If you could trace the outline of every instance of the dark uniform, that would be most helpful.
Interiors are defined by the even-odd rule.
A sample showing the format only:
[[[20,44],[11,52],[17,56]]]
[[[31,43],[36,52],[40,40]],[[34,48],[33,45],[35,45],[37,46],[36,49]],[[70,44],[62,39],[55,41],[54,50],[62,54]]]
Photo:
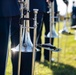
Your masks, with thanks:
[[[17,45],[19,42],[19,17],[20,13],[19,9],[19,5],[17,0],[0,0],[0,75],[4,75],[5,74],[6,60],[7,56],[7,52],[8,50],[7,49],[8,45],[9,31],[10,26],[11,28],[11,40],[13,41],[12,46],[12,47]]]
[[[45,27],[45,35],[47,35],[50,30],[50,26],[49,23],[50,25],[49,18],[50,18],[49,14],[45,13],[44,16],[43,20]],[[54,17],[58,16],[57,15],[58,9],[57,8],[57,4],[56,0],[54,0],[54,10],[55,14],[54,12]],[[48,50],[44,50],[44,56],[45,60],[48,60],[49,62],[49,51]],[[45,38],[45,43],[49,43],[50,39],[49,38]],[[51,44],[53,45],[54,42],[54,38],[51,38]],[[54,18],[55,23],[53,24],[56,25],[57,18]],[[48,12],[49,8],[48,10],[48,4],[46,4],[47,8],[46,6]]]
[[[30,14],[30,18],[33,18],[34,16],[33,9],[39,9],[37,17],[37,24],[38,22],[37,27],[37,37],[36,35],[37,39],[36,37],[37,43],[37,44],[41,44],[41,34],[42,32],[41,31],[43,19],[43,16],[46,11],[46,0],[38,0],[40,1],[36,0],[30,0],[30,12],[31,10]],[[42,51],[40,51],[36,53],[36,61],[39,61],[40,59],[40,52]],[[30,32],[30,34],[32,42],[33,42],[33,29],[31,29]],[[32,27],[34,23],[32,22],[34,21],[30,21],[30,26]],[[42,49],[40,48],[39,48],[40,50]]]
[[[45,13],[48,11],[49,11],[48,5],[47,1],[46,4],[46,12],[45,11],[43,17],[43,22],[45,26],[45,35],[47,35],[50,30],[50,26],[49,23],[50,25],[49,20],[50,17],[48,13]],[[49,51],[48,50],[44,50],[44,54],[45,60],[49,60]],[[56,0],[54,0],[54,9],[55,15],[54,13],[55,18],[57,15],[57,4]],[[39,62],[41,57],[41,52],[40,50],[36,56],[36,58]],[[45,43],[49,43],[50,39],[49,41],[49,38],[45,38]],[[55,39],[52,38],[51,44],[53,44],[53,40]],[[40,31],[41,33],[42,31],[42,26]],[[55,23],[57,19],[56,18],[54,19],[55,21]],[[42,23],[42,25],[43,25],[43,24]],[[39,32],[39,34],[40,34],[40,33]],[[52,0],[52,1],[53,1],[53,0]]]
[[[72,26],[76,25],[76,6],[73,5],[72,10],[71,20],[72,20],[71,26]]]
[[[37,17],[38,21],[37,33],[37,37],[38,36],[40,28],[42,24],[40,23],[42,23],[43,13],[44,12],[47,10],[45,8],[46,4],[45,6],[46,0],[38,0],[40,1],[36,0],[29,0],[30,2],[30,18],[33,18],[34,16],[33,9],[39,9],[40,14],[39,12],[38,15],[38,19]],[[32,71],[31,73],[32,69],[32,52],[20,52],[22,53],[21,56],[21,62],[20,75],[31,75]],[[13,50],[12,52],[12,56],[13,70],[13,75],[17,75],[18,71],[18,52],[17,52],[14,54]],[[33,29],[31,29],[30,32],[30,34],[32,42],[33,42]],[[31,19],[30,21],[30,25],[31,27],[35,25],[33,25],[34,23]],[[38,39],[40,40],[40,35]],[[38,44],[40,42],[39,40]],[[41,33],[41,32],[40,31],[40,33]],[[26,37],[26,36],[25,35],[25,37]]]

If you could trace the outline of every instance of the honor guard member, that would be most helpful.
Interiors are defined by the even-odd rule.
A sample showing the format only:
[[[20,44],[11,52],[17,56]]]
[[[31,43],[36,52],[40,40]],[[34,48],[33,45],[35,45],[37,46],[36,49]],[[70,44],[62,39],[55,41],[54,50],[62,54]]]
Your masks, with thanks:
[[[16,46],[19,42],[19,17],[20,13],[19,9],[19,5],[17,0],[0,0],[0,75],[5,75],[5,72],[7,59],[8,54],[7,56],[8,51],[8,47],[9,33],[9,27],[11,31],[10,30],[11,36],[12,46]]]
[[[42,32],[41,31],[43,19],[44,14],[46,11],[46,2],[49,2],[49,0],[38,0],[40,1],[36,0],[30,0],[30,17],[31,19],[34,15],[33,11],[32,13],[33,9],[38,9],[39,13],[38,11],[37,19],[37,23],[38,21],[37,26],[37,37],[36,35],[37,39],[37,44],[41,44],[41,34]],[[40,51],[39,50],[36,54],[36,61],[40,61],[41,51],[41,47],[40,49],[39,47]],[[33,36],[32,38],[33,34],[33,30],[31,28],[30,33],[30,34],[32,42],[33,42]],[[33,21],[30,21],[30,25],[32,28],[33,24]]]
[[[45,9],[46,7],[46,12],[44,12],[42,24],[41,29],[39,34],[40,34],[41,37],[41,34],[40,33],[42,33],[42,28],[44,22],[45,28],[45,35],[47,35],[50,30],[50,26],[49,23],[50,25],[49,21],[49,17],[50,19],[49,13],[47,13],[49,10],[48,2],[46,2],[46,6]],[[44,59],[49,61],[49,50],[44,50]],[[54,16],[56,17],[57,15],[57,4],[56,0],[54,0],[54,12],[55,12]],[[40,50],[36,56],[36,57],[40,62],[41,56],[41,52]],[[45,38],[45,43],[49,43],[49,38]],[[52,45],[54,41],[54,38],[50,39],[52,40],[51,43]],[[54,20],[56,21],[58,19],[55,18]],[[52,2],[53,2],[53,0],[49,0]]]
[[[72,21],[71,26],[72,26],[76,25],[76,8],[75,1],[73,1],[73,4],[71,17]]]
[[[45,26],[45,35],[47,35],[50,30],[50,25],[48,24],[50,24],[49,20],[50,22],[49,18],[50,19],[49,13],[46,13],[44,15],[43,22]],[[54,17],[57,17],[58,8],[57,7],[57,1],[55,0],[51,0],[54,1]],[[49,61],[49,50],[46,50],[45,48],[44,53],[44,59]],[[50,39],[45,37],[45,43],[49,43]],[[46,2],[46,6],[47,12],[49,11],[49,7],[47,3]],[[54,38],[52,36],[51,41],[52,46],[54,42]],[[54,25],[56,25],[57,19],[58,18],[54,18],[54,23],[55,21]],[[52,60],[52,59],[51,58],[51,60]]]
[[[42,24],[43,16],[44,14],[42,13],[46,12],[46,7],[45,9],[46,5],[46,0],[38,0],[40,1],[36,0],[29,0],[30,2],[29,1],[30,5],[29,3],[30,11],[30,17],[28,18],[32,19],[30,18],[34,18],[33,8],[34,9],[38,9],[39,13],[38,11],[37,20],[38,23],[37,28],[37,38],[38,36],[37,41],[38,39],[37,43],[41,43],[41,32],[40,32]],[[32,66],[33,68],[32,63],[32,51],[28,52],[29,51],[25,52],[21,52],[21,62],[20,71],[20,75],[32,75]],[[20,53],[16,52],[15,54],[12,50],[12,56],[13,70],[13,75],[17,75],[18,73],[18,54]],[[30,29],[30,36],[33,44],[33,36],[34,38],[33,33],[34,32],[33,29]],[[34,21],[32,20],[30,20],[30,27],[33,27],[34,25]],[[38,60],[41,58],[37,58]],[[37,54],[39,53],[38,51]],[[48,1],[49,0],[47,0],[47,1]],[[25,37],[26,37],[26,36],[25,35]]]

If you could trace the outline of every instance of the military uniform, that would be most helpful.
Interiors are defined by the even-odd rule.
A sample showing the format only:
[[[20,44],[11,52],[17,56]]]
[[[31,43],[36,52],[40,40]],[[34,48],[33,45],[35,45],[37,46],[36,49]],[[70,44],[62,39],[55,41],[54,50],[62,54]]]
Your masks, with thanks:
[[[8,50],[7,49],[8,45],[9,31],[10,26],[11,28],[11,34],[12,40],[14,40],[12,45],[13,47],[14,41],[16,46],[19,42],[20,41],[16,38],[19,38],[19,32],[15,30],[19,30],[19,24],[18,26],[19,22],[19,16],[20,14],[18,1],[16,0],[1,0],[0,3],[0,75],[4,75],[5,74],[6,60],[7,56],[7,52]],[[17,33],[14,33],[15,32]],[[17,37],[14,37],[15,36]]]

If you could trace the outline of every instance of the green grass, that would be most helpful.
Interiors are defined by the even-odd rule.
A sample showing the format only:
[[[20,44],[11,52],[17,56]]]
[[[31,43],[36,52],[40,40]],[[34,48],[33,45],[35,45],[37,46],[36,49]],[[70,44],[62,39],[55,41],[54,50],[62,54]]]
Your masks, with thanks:
[[[35,75],[76,75],[76,40],[74,39],[74,35],[67,35],[69,36],[65,35],[59,34],[60,37],[58,42],[58,38],[55,38],[54,45],[57,47],[61,48],[61,51],[59,53],[55,52],[54,51],[52,56],[55,60],[53,63],[52,61],[51,68],[49,68],[50,62],[46,61],[44,61],[44,59],[42,58],[44,58],[43,54],[44,50],[42,50],[42,55],[41,62],[40,63],[36,62],[35,63]],[[6,71],[6,75],[12,75],[12,67],[10,57],[10,55],[9,55],[7,67]],[[60,29],[62,29],[62,24],[64,23],[60,22]],[[57,31],[58,33],[58,23],[56,26]],[[68,29],[73,33],[74,33],[74,30]],[[44,35],[42,35],[43,41],[44,39]],[[43,32],[44,34],[44,30],[43,28]],[[59,45],[58,43],[59,41]],[[68,25],[69,27],[69,24]]]

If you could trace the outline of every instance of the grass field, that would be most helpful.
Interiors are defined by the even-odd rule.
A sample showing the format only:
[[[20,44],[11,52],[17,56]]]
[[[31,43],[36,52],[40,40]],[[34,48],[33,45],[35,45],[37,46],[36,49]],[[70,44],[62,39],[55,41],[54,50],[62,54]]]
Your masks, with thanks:
[[[59,38],[55,38],[54,45],[57,47],[61,48],[61,51],[59,53],[55,52],[54,51],[52,56],[55,60],[56,61],[52,62],[51,67],[50,69],[49,66],[50,62],[46,61],[44,61],[43,57],[44,59],[43,54],[44,50],[42,50],[42,58],[40,63],[36,62],[35,63],[35,75],[76,75],[76,40],[73,38],[76,36],[72,35],[67,35],[59,34],[60,37]],[[10,57],[10,52],[9,55],[8,62],[6,70],[6,75],[12,75],[12,67]],[[63,22],[60,22],[59,25],[60,25],[59,28],[62,29],[62,28],[63,24],[62,26]],[[69,29],[70,32],[74,33],[74,30]],[[58,23],[56,26],[57,31],[58,33]],[[43,37],[45,36],[43,34],[42,37],[44,39]],[[43,32],[44,34],[44,30],[43,28]],[[69,24],[68,25],[69,27]]]

